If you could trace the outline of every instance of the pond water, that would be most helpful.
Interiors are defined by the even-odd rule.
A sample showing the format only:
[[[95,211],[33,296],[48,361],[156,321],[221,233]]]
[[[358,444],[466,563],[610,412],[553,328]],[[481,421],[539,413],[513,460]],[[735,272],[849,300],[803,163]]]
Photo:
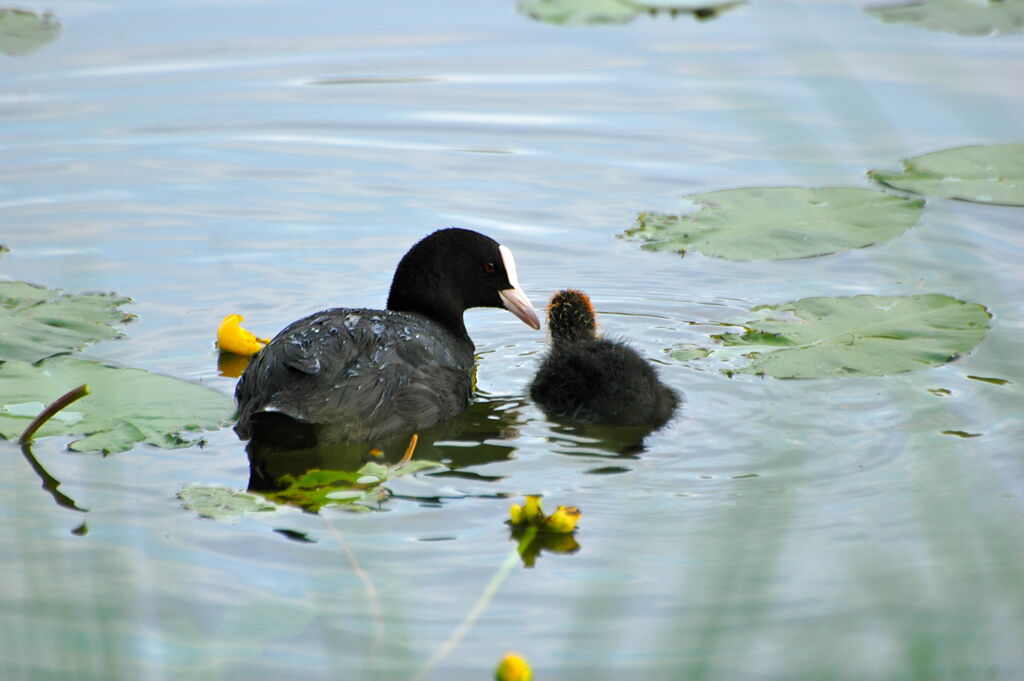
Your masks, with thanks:
[[[1024,676],[1024,467],[1022,456],[1024,209],[931,199],[918,226],[885,244],[820,258],[753,263],[649,252],[617,237],[641,211],[679,212],[681,195],[749,185],[868,186],[867,169],[897,169],[901,158],[951,146],[1024,141],[1024,43],[1021,36],[965,37],[881,22],[854,2],[753,2],[708,21],[645,15],[626,25],[566,28],[533,21],[510,2],[372,3],[230,1],[97,3],[57,0],[27,9],[50,10],[63,25],[58,39],[30,54],[0,57],[0,185],[2,276],[72,291],[109,290],[133,297],[124,339],[90,346],[87,356],[200,382],[230,395],[235,379],[220,375],[211,342],[223,315],[238,311],[257,335],[270,335],[298,316],[334,305],[382,306],[395,264],[411,243],[435,228],[456,225],[486,232],[514,250],[524,288],[539,309],[554,290],[572,285],[592,295],[606,334],[630,340],[687,400],[673,423],[631,450],[610,434],[582,432],[549,422],[524,394],[547,339],[501,310],[471,310],[466,323],[480,353],[473,436],[421,455],[444,456],[455,473],[424,472],[397,481],[379,513],[277,511],[229,523],[200,518],[175,496],[190,483],[245,489],[249,473],[245,449],[230,429],[209,433],[204,447],[167,451],[144,447],[108,457],[70,453],[67,438],[40,439],[33,453],[86,514],[56,505],[14,443],[0,441],[0,677],[7,679],[487,679],[506,650],[526,655],[539,679],[1016,679]],[[721,373],[713,363],[677,362],[666,351],[681,343],[703,343],[758,304],[860,294],[941,293],[988,307],[992,328],[975,351],[946,366],[886,377],[789,381]],[[521,566],[504,522],[510,503],[530,493],[583,510],[575,554],[541,553],[532,569]]]

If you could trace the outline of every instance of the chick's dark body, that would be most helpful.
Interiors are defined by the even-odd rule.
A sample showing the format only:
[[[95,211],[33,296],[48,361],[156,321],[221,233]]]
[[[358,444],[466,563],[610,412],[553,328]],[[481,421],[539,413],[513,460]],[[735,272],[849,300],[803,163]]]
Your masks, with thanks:
[[[579,290],[567,289],[554,295],[548,308],[548,320],[552,343],[530,386],[530,396],[550,415],[578,423],[659,428],[671,418],[679,403],[679,395],[660,381],[655,369],[635,350],[625,343],[604,338],[597,333],[596,314],[588,297]]]
[[[543,361],[531,386],[531,397],[550,413],[574,422],[612,425],[661,427],[670,419],[678,404],[677,393],[662,384],[653,368],[634,350],[626,344],[602,338],[563,344],[555,343]]]

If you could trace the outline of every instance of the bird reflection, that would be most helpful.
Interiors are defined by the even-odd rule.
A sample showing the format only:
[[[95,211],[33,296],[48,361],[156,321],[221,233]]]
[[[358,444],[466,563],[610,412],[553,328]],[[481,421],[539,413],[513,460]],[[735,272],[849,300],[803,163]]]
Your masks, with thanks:
[[[564,421],[551,421],[548,439],[556,453],[577,456],[595,456],[622,459],[636,459],[646,450],[645,439],[654,429],[648,427],[626,426],[611,426],[592,424],[581,424]]]
[[[396,464],[406,451],[411,434],[401,433],[372,449],[365,443],[344,438],[342,426],[304,424],[281,414],[267,415],[274,420],[273,428],[265,428],[260,431],[274,434],[273,440],[252,438],[246,446],[250,464],[249,491],[274,491],[283,488],[279,482],[283,476],[298,477],[311,470],[355,471],[369,461],[385,464]],[[508,459],[516,448],[510,443],[518,434],[518,428],[523,422],[521,414],[522,402],[517,400],[479,398],[458,417],[418,433],[415,458],[443,462],[449,469],[443,474],[482,478],[460,469]]]

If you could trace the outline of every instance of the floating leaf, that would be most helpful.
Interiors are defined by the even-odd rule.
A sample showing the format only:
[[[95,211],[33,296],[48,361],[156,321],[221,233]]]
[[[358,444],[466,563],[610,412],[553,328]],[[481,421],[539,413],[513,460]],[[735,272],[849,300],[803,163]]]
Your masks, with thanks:
[[[73,405],[78,419],[51,419],[39,430],[39,436],[66,435],[85,436],[69,445],[73,450],[113,452],[128,450],[138,443],[146,443],[167,449],[194,445],[197,440],[187,435],[228,425],[234,413],[234,405],[229,397],[203,386],[137,369],[115,368],[95,362],[58,355],[35,364],[16,361],[4,361],[0,366],[0,435],[9,439],[17,438],[34,415],[24,410],[25,403],[48,404],[76,386],[88,383],[92,393]]]
[[[13,56],[28,54],[41,48],[55,39],[60,34],[61,24],[48,12],[41,15],[28,11],[17,9],[0,9],[0,52]]]
[[[973,349],[985,335],[990,316],[984,306],[937,294],[906,297],[880,297],[864,295],[847,298],[814,297],[783,304],[753,308],[756,317],[742,324],[748,329],[744,334],[726,334],[719,337],[725,345],[758,348],[743,355],[750,361],[738,370],[743,373],[765,374],[778,378],[805,378],[885,375],[942,365]]]
[[[644,249],[673,251],[683,254],[692,249],[709,256],[738,261],[791,259],[823,255],[871,245],[893,238],[913,226],[919,219],[923,202],[869,189],[834,187],[812,189],[792,187],[756,187],[718,191],[686,197],[702,207],[695,215],[679,216],[644,212],[638,216],[636,226],[626,231],[624,236],[645,241]]]
[[[745,0],[731,0],[723,2],[717,2],[677,0],[651,0],[635,2],[628,0],[522,0],[518,6],[520,11],[539,21],[564,26],[572,26],[628,23],[643,13],[653,14],[666,13],[673,17],[679,14],[688,14],[700,19],[710,19],[725,10],[741,4],[745,4]]]
[[[185,507],[204,517],[224,522],[235,522],[245,515],[253,513],[264,513],[274,511],[278,508],[258,495],[219,487],[189,484],[177,496],[182,500]]]
[[[887,22],[907,23],[929,30],[970,36],[1015,34],[1024,31],[1024,0],[915,0],[905,3],[867,7],[866,11]]]
[[[384,486],[390,480],[428,468],[440,467],[439,463],[427,460],[412,460],[393,467],[371,462],[367,463],[357,471],[311,470],[298,477],[286,475],[277,481],[285,488],[279,491],[264,493],[267,499],[279,504],[297,506],[311,513],[317,513],[321,508],[331,506],[360,511],[366,511],[376,507],[390,494]]]
[[[0,282],[0,360],[14,360],[33,362],[58,353],[78,350],[90,343],[115,338],[121,335],[111,325],[128,322],[134,317],[118,308],[131,300],[113,294],[93,293],[74,295],[23,282]]]
[[[868,175],[877,182],[905,191],[931,196],[976,202],[1024,206],[1024,143],[1011,144],[971,146],[934,152],[904,160],[902,173],[889,173],[873,170]]]

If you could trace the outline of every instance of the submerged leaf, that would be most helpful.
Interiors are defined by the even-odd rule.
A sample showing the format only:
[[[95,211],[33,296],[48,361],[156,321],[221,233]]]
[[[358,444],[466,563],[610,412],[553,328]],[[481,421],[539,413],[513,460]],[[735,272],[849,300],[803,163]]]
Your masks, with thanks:
[[[189,484],[177,495],[182,501],[185,507],[204,517],[224,522],[235,522],[245,515],[253,513],[264,513],[274,511],[278,508],[257,495],[220,487]]]
[[[973,349],[983,338],[988,328],[990,315],[983,306],[938,294],[905,297],[880,297],[864,295],[847,298],[814,297],[783,304],[753,308],[756,317],[743,323],[747,330],[744,334],[726,334],[720,337],[725,346],[749,347],[752,351],[743,355],[750,361],[738,372],[769,375],[778,378],[805,378],[885,375],[942,365]]]
[[[41,48],[55,39],[60,33],[61,25],[52,14],[46,13],[39,15],[33,12],[19,9],[0,9],[0,53],[17,56],[31,53]]]
[[[134,316],[117,309],[131,300],[111,294],[89,293],[80,295],[68,294],[23,282],[0,282],[0,360],[14,360],[33,362],[58,353],[73,351],[97,341],[116,338],[120,335],[111,325],[129,322]]]
[[[904,3],[867,7],[866,11],[886,22],[906,23],[930,30],[970,36],[1015,34],[1024,31],[1024,0],[914,0]]]
[[[904,160],[902,173],[891,173],[875,170],[869,171],[869,176],[877,182],[905,191],[931,196],[976,202],[1024,206],[1024,143],[1012,144],[969,146],[933,152]]]
[[[626,231],[624,236],[644,241],[644,249],[674,251],[682,254],[691,249],[707,255],[737,261],[790,259],[817,256],[868,246],[893,238],[917,223],[924,201],[912,200],[875,190],[859,188],[831,187],[813,189],[794,187],[754,187],[719,191],[686,197],[702,207],[695,215],[679,216],[644,212],[638,216],[636,226]]]
[[[595,24],[612,24],[629,22],[639,14],[640,9],[631,3],[624,0],[522,0],[518,6],[520,11],[535,19],[553,24],[568,26]]]
[[[34,402],[48,404],[75,386],[87,383],[91,389],[90,395],[75,403],[76,419],[51,419],[39,430],[39,436],[68,435],[85,436],[69,445],[73,450],[115,452],[128,450],[138,443],[147,443],[163,448],[187,447],[198,442],[193,434],[229,425],[235,407],[229,397],[203,386],[137,369],[114,368],[100,363],[63,356],[56,356],[35,364],[13,361],[2,362],[0,368],[0,436],[10,439],[17,438],[25,428],[29,416],[18,406]]]
[[[705,348],[690,344],[680,344],[667,350],[672,358],[680,362],[684,362],[696,359],[702,359],[708,357],[712,351]]]
[[[543,0],[521,0],[518,5],[520,11],[539,21],[562,26],[572,26],[628,23],[643,13],[653,14],[666,13],[673,17],[679,14],[689,14],[698,19],[710,19],[723,11],[744,3],[746,0]]]

